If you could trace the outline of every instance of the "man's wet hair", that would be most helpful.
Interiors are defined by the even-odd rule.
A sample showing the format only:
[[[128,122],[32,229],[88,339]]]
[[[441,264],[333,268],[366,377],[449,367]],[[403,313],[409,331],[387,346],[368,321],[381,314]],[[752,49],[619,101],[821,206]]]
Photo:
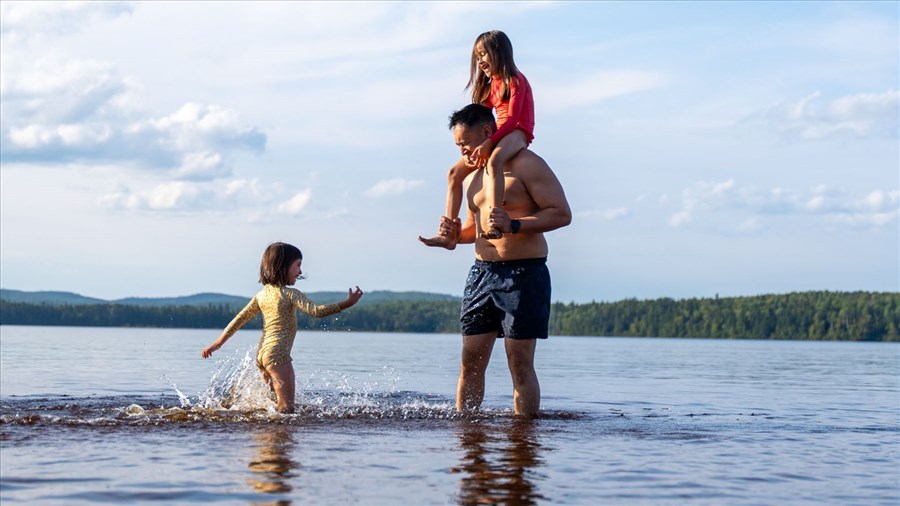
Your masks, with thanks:
[[[449,128],[452,129],[458,125],[462,125],[466,127],[476,127],[484,125],[489,125],[496,129],[496,126],[492,111],[490,108],[480,104],[472,103],[451,114],[449,118]]]

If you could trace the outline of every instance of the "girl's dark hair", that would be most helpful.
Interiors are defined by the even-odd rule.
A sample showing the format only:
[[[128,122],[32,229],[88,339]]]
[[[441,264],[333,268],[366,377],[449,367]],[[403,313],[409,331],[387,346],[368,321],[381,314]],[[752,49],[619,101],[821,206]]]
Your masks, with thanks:
[[[465,89],[472,88],[472,99],[473,103],[483,104],[489,96],[491,87],[490,83],[491,77],[485,75],[478,66],[479,58],[477,51],[479,43],[489,55],[494,67],[498,73],[498,77],[504,82],[502,100],[509,100],[509,83],[516,75],[518,71],[513,58],[513,49],[511,41],[504,32],[497,30],[485,32],[478,36],[473,46],[470,67],[470,78]]]
[[[269,245],[264,252],[260,265],[260,273],[259,282],[262,284],[269,284],[279,286],[288,286],[288,270],[292,263],[298,259],[302,259],[302,252],[296,247],[287,243],[277,242]]]

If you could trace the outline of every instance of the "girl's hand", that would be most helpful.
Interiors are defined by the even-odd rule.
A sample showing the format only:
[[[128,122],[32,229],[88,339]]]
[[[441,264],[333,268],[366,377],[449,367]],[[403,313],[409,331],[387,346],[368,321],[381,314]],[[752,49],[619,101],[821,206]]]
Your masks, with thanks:
[[[493,147],[490,139],[487,139],[473,151],[471,157],[476,167],[481,168],[485,167]]]
[[[213,352],[218,350],[222,345],[217,341],[202,350],[201,355],[204,358],[209,358]]]
[[[348,296],[346,300],[344,309],[348,308],[356,304],[359,300],[362,297],[363,293],[357,285],[354,289],[348,289]]]

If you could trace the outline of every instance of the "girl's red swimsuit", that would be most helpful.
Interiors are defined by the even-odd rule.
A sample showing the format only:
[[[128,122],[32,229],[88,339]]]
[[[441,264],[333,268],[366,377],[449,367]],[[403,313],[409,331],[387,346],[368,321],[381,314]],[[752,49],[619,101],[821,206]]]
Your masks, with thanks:
[[[534,137],[534,103],[531,86],[521,72],[517,72],[509,84],[509,101],[502,101],[503,81],[498,78],[492,79],[490,95],[483,105],[496,110],[497,131],[489,137],[494,146],[506,135],[517,129],[522,130],[526,135],[526,141],[530,144]]]

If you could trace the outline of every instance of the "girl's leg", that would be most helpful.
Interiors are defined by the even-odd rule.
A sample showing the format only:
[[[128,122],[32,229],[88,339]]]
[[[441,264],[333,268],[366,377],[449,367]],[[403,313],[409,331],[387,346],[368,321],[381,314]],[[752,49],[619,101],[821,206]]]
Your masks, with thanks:
[[[271,375],[262,366],[258,365],[261,374],[264,382],[269,388],[272,396],[274,396],[277,400],[277,395],[275,391],[273,381]]]
[[[469,167],[466,163],[465,158],[461,157],[448,171],[448,183],[446,201],[446,216],[455,223],[458,223],[458,218],[461,208],[463,196],[463,183],[467,176],[473,172],[474,168]],[[455,249],[457,241],[455,234],[446,235],[439,232],[436,236],[427,239],[419,237],[420,241],[429,246],[440,246],[450,250]]]
[[[517,129],[503,137],[493,150],[486,166],[485,186],[491,208],[502,207],[504,194],[505,184],[503,168],[504,164],[527,146],[527,140],[524,132]],[[481,233],[483,237],[489,239],[498,239],[503,236],[500,231],[492,227],[486,232]]]
[[[295,376],[291,361],[283,364],[273,365],[267,366],[266,371],[271,379],[271,385],[277,397],[277,410],[281,413],[290,413],[294,411],[295,397]]]
[[[464,157],[462,157],[448,170],[448,185],[446,203],[446,216],[452,220],[458,218],[461,208],[463,196],[463,184],[465,180],[475,169],[467,165]]]

